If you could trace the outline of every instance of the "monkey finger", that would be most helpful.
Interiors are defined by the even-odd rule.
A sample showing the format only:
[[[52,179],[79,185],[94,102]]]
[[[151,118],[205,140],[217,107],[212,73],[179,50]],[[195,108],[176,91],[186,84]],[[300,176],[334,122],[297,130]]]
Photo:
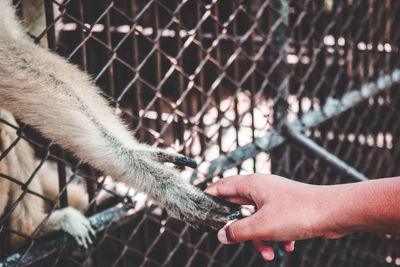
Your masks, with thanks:
[[[205,219],[203,223],[209,227],[214,230],[218,230],[222,228],[230,221],[234,220],[240,216],[238,211],[234,212],[230,214],[222,213],[214,210],[209,212],[206,219]]]
[[[169,162],[179,166],[186,166],[194,169],[197,168],[197,163],[194,159],[190,158],[178,153],[171,153],[160,149],[160,150],[141,151],[140,153],[146,155],[150,158],[156,161],[161,162]]]
[[[185,156],[181,154],[174,154],[163,151],[158,151],[157,154],[157,160],[163,162],[169,162],[179,166],[186,166],[194,169],[197,168],[197,162],[193,159]]]
[[[240,205],[229,202],[226,201],[220,198],[215,197],[206,193],[204,194],[211,200],[216,203],[218,207],[225,207],[225,209],[220,211],[215,211],[218,213],[226,214],[228,216],[229,220],[238,219],[242,218],[241,210],[241,206]]]
[[[208,214],[206,220],[205,218],[204,224],[205,224],[212,229],[217,230],[221,229],[222,228],[230,221],[235,220],[235,217],[237,217],[237,214],[229,215],[231,214],[222,213],[215,210],[211,210]]]
[[[180,166],[186,166],[194,169],[198,166],[196,161],[192,158],[190,158],[179,154],[174,157],[174,161],[170,161],[173,163]]]

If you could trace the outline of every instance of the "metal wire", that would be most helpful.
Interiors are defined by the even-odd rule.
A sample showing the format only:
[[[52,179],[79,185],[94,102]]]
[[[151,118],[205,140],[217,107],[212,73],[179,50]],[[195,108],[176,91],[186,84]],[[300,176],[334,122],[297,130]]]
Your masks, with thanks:
[[[182,175],[201,188],[224,176],[257,172],[277,174],[304,182],[318,184],[332,184],[354,182],[353,177],[374,179],[400,175],[399,157],[400,62],[399,53],[400,33],[397,29],[400,22],[400,2],[391,0],[317,0],[235,0],[103,1],[87,0],[57,2],[52,0],[45,0],[46,25],[38,36],[32,36],[37,44],[45,39],[50,48],[90,73],[117,113],[125,120],[138,140],[175,150],[195,158],[200,164],[196,171],[182,170]],[[0,179],[21,187],[21,196],[7,208],[0,218],[0,265],[103,266],[400,266],[399,237],[365,233],[353,234],[337,240],[314,239],[297,242],[295,253],[285,254],[280,251],[273,263],[264,262],[248,243],[225,246],[218,243],[215,232],[203,227],[196,230],[172,218],[155,206],[139,205],[135,194],[119,195],[105,185],[105,178],[98,173],[38,134],[28,126],[17,126],[0,118],[0,124],[16,131],[16,137],[9,147],[1,147],[0,164],[21,140],[30,142],[40,165],[23,181],[6,173],[0,173]],[[43,240],[36,237],[41,225],[31,237],[15,231],[8,224],[9,216],[26,195],[39,196],[52,207],[50,213],[54,211],[57,201],[62,206],[68,205],[67,190],[75,178],[88,190],[90,219],[101,228],[94,246],[84,253],[65,235],[51,236]],[[28,188],[43,164],[58,162],[60,191],[55,202]],[[7,247],[11,234],[23,237],[27,245],[14,254]],[[114,194],[116,198],[105,206],[96,204],[102,189]],[[14,1],[22,17],[24,1]],[[126,204],[114,206],[119,200]]]

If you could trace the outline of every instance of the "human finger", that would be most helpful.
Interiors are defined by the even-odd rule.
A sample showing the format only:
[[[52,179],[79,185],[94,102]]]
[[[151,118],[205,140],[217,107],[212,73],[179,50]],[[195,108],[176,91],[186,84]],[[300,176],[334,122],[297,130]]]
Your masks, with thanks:
[[[225,200],[225,201],[241,205],[255,205],[255,203],[251,200],[246,198],[240,197],[228,197],[223,199]]]
[[[239,176],[233,176],[224,178],[209,186],[203,191],[217,197],[240,197],[248,199],[252,199],[251,198],[249,193],[251,189],[249,179],[252,179],[247,176],[237,175]]]
[[[291,252],[295,250],[294,249],[295,241],[290,241],[288,242],[281,242],[279,245],[281,249],[287,252]]]
[[[265,222],[265,219],[263,222],[262,216],[257,212],[252,215],[248,217],[238,220],[234,221],[230,224],[219,230],[218,234],[218,238],[221,243],[225,244],[229,244],[241,242],[249,240],[263,239],[264,235],[262,226]]]
[[[255,248],[260,254],[263,258],[265,260],[269,261],[273,260],[275,255],[272,247],[270,242],[261,240],[253,240],[252,242]]]

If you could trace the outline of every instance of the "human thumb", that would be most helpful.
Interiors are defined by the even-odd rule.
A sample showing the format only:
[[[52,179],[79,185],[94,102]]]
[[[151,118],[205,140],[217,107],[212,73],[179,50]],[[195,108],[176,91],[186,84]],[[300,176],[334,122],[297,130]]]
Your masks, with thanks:
[[[263,227],[262,220],[259,220],[260,215],[256,213],[251,216],[238,220],[234,221],[228,225],[221,229],[219,231],[217,236],[219,241],[224,244],[229,244],[241,242],[249,240],[260,239],[266,236],[262,232]]]

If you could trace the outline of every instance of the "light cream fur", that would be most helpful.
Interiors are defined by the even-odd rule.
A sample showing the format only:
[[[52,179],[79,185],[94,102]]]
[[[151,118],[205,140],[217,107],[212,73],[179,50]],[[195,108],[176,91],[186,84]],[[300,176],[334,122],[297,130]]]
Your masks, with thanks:
[[[99,94],[99,90],[88,75],[61,57],[33,43],[25,33],[21,23],[16,19],[14,9],[7,0],[0,0],[0,105],[14,114],[17,118],[39,130],[42,134],[74,153],[77,157],[116,179],[134,186],[137,190],[145,192],[173,215],[195,226],[201,223],[205,223],[213,227],[222,227],[228,220],[233,209],[210,197],[180,178],[176,171],[161,164],[166,161],[186,165],[194,165],[190,160],[179,154],[173,154],[137,142],[120,119]],[[23,209],[18,215],[19,220],[40,220]],[[18,192],[14,184],[6,183],[2,189],[1,198],[8,192]],[[29,155],[14,160],[12,164],[26,164],[27,159],[33,156]],[[24,204],[36,203],[33,196],[29,196],[33,200]],[[32,232],[33,222],[32,227],[28,226],[26,232]],[[45,190],[37,185],[36,190]],[[1,201],[0,205],[4,206],[5,201]]]
[[[52,203],[46,202],[41,198],[29,192],[25,194],[21,185],[3,177],[0,180],[0,214],[7,214],[11,211],[8,220],[8,226],[11,230],[30,237],[47,216]],[[0,123],[0,155],[5,156],[0,162],[0,173],[15,179],[24,184],[26,184],[40,163],[34,156],[34,152],[30,145],[23,139],[18,139],[17,131],[12,127],[4,123]],[[64,220],[69,217],[77,217],[76,225],[82,224],[86,225],[87,221],[80,212],[81,217],[76,216],[77,210],[82,210],[87,206],[88,200],[87,195],[83,187],[76,184],[70,184],[68,187],[68,196],[70,205],[76,209],[72,212],[71,208],[61,210],[56,213],[52,213],[44,225],[42,230],[38,236],[56,230],[68,230],[54,225],[61,225],[62,221],[60,217]],[[56,202],[56,197],[59,191],[58,186],[57,174],[49,164],[44,164],[39,170],[27,187],[30,191],[44,196]],[[17,248],[25,242],[26,238],[16,234],[11,234],[10,237],[12,249]],[[3,109],[0,109],[0,118],[17,127],[18,125],[11,113]],[[88,231],[79,234],[81,235],[90,235],[93,230],[90,228],[84,228]],[[7,151],[15,141],[17,141],[15,146],[11,150]],[[13,210],[14,203],[18,203]]]

